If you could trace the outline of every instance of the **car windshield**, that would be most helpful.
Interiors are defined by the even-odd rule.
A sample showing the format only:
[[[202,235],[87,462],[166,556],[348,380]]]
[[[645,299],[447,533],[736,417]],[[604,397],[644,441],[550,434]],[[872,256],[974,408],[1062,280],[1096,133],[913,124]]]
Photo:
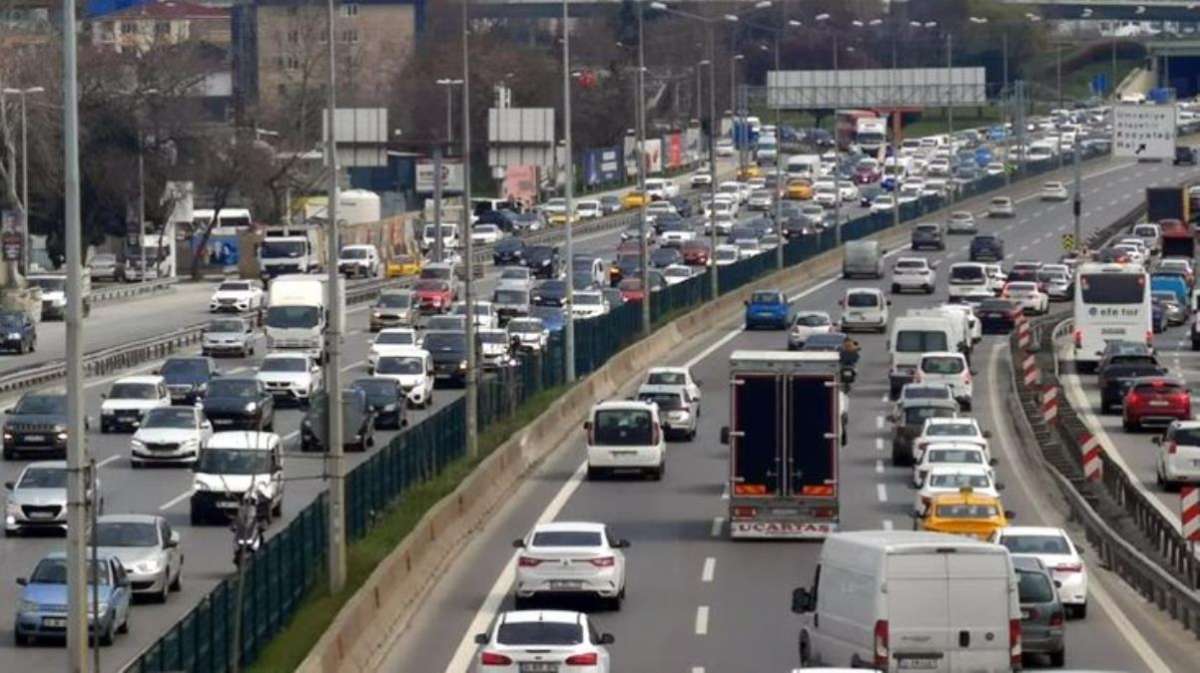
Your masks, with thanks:
[[[971,423],[936,423],[929,426],[924,433],[928,436],[936,436],[940,437],[949,436],[963,437],[964,436],[975,437],[979,434],[975,426]]]
[[[53,277],[34,277],[27,279],[27,281],[45,292],[63,292],[65,288],[65,278]]]
[[[29,580],[31,584],[54,585],[66,585],[68,576],[66,558],[50,558],[39,561]],[[108,585],[108,574],[105,568],[106,561],[99,561],[95,564],[87,564],[89,571],[88,585],[96,583],[96,576],[99,575],[99,585],[103,586]]]
[[[66,395],[26,395],[21,398],[12,413],[18,415],[66,415]]]
[[[900,352],[913,352],[922,353],[934,351],[943,351],[947,349],[947,333],[940,331],[904,330],[897,333],[895,351]]]
[[[191,407],[167,407],[149,410],[142,421],[141,427],[148,428],[194,429],[196,425],[195,413]]]
[[[156,547],[159,543],[156,524],[149,522],[100,522],[95,525],[93,537],[96,545],[102,547]]]
[[[847,295],[845,302],[848,307],[860,308],[869,307],[877,307],[880,303],[879,297],[873,293],[860,292],[858,293],[851,293]]]
[[[1019,603],[1024,604],[1042,604],[1054,602],[1055,598],[1055,590],[1046,574],[1041,572],[1037,572],[1017,569]]]
[[[415,333],[408,331],[399,331],[395,332],[384,332],[378,335],[374,344],[389,345],[411,345],[415,343]]]
[[[427,320],[426,325],[426,330],[440,330],[461,331],[466,329],[466,321],[465,316],[441,315],[434,316]]]
[[[599,293],[583,292],[576,292],[573,297],[574,303],[577,305],[588,306],[598,306],[604,304],[603,296]]]
[[[418,375],[424,373],[424,361],[422,357],[412,356],[394,356],[380,358],[376,366],[376,373],[381,374],[406,375]]]
[[[207,331],[211,333],[241,333],[245,331],[245,323],[240,320],[230,319],[224,320],[215,320],[210,322],[208,326]]]
[[[266,326],[279,329],[299,329],[315,327],[318,323],[321,312],[321,308],[314,306],[270,306],[268,310],[264,321]]]
[[[643,392],[638,394],[638,399],[647,402],[652,402],[658,405],[660,409],[668,410],[685,408],[682,398],[678,393],[664,392]]]
[[[297,258],[303,255],[307,249],[307,245],[306,241],[282,241],[267,239],[262,242],[260,249],[260,256],[265,259],[278,258]]]
[[[253,399],[257,397],[257,383],[251,380],[219,379],[210,383],[208,393],[208,398],[226,398]]]
[[[454,331],[442,331],[440,332],[428,332],[423,339],[423,345],[426,350],[432,352],[465,352],[465,333]]]
[[[506,332],[498,330],[484,330],[476,333],[476,337],[479,343],[495,345],[500,344],[508,345],[508,337]]]
[[[209,447],[201,451],[195,467],[196,472],[214,474],[249,475],[270,473],[272,467],[271,452],[266,450],[236,449]]]
[[[1070,555],[1072,552],[1069,545],[1064,537],[1060,535],[1028,534],[1003,535],[1000,541],[1011,553],[1016,554]]]
[[[308,368],[308,362],[305,358],[291,357],[269,357],[264,359],[260,367],[260,371],[265,372],[305,372]]]
[[[202,359],[173,359],[166,361],[159,372],[165,377],[174,376],[207,376],[209,372],[207,362]]]
[[[596,412],[594,422],[592,444],[602,446],[643,446],[652,444],[652,416],[649,411],[641,409],[603,409]]]
[[[384,294],[380,296],[377,302],[377,306],[388,308],[408,308],[411,304],[411,295],[404,293],[399,293],[395,294]]]
[[[528,280],[530,277],[529,270],[521,267],[510,267],[503,270],[500,276],[501,280],[513,279],[518,280]]]
[[[510,333],[538,333],[543,330],[543,326],[541,322],[537,320],[527,319],[512,320],[508,323],[507,328]]]
[[[223,282],[218,286],[218,291],[223,291],[242,292],[251,290],[249,282]]]
[[[534,547],[600,547],[603,543],[602,533],[589,531],[541,531],[535,533],[529,546]]]
[[[983,464],[983,455],[981,451],[974,450],[954,449],[934,449],[929,452],[928,462],[933,463],[958,463]]]
[[[52,467],[31,467],[26,469],[17,485],[17,489],[65,489],[67,478],[66,468]]]
[[[1190,446],[1200,446],[1200,428],[1178,428],[1170,435],[1170,439],[1179,445]]]
[[[448,283],[444,281],[435,279],[426,279],[417,282],[413,286],[413,290],[420,292],[446,292],[449,288]]]
[[[955,411],[946,407],[934,406],[918,406],[905,409],[905,425],[922,425],[925,420],[931,418],[952,417],[955,415]]]
[[[576,645],[583,642],[583,628],[579,624],[540,620],[538,621],[506,622],[498,626],[495,638],[497,644],[512,646],[563,646]]]
[[[121,399],[152,400],[158,398],[158,389],[156,385],[145,383],[116,383],[112,387],[109,393],[109,399]]]
[[[965,368],[965,364],[962,358],[947,356],[927,356],[921,360],[921,370],[928,374],[943,375],[960,374]]]
[[[957,473],[935,473],[930,475],[927,485],[936,488],[958,489],[968,487],[982,489],[991,487],[989,478],[985,475],[981,474]]]
[[[944,504],[936,507],[936,516],[940,518],[951,519],[976,519],[993,518],[998,516],[998,510],[995,505],[987,504]]]

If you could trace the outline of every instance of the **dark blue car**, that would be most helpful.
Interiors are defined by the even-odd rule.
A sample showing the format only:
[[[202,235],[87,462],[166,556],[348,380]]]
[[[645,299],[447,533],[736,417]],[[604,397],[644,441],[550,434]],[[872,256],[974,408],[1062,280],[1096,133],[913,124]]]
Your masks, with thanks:
[[[23,354],[34,350],[36,346],[36,327],[28,315],[20,311],[0,311],[0,339],[4,348],[12,350],[19,354]]]
[[[787,329],[789,322],[789,306],[786,296],[779,290],[765,290],[752,293],[749,300],[745,302],[745,326],[747,330],[759,327],[766,327],[778,329]]]
[[[565,329],[565,309],[557,306],[551,306],[535,305],[530,308],[529,317],[541,319],[545,328],[551,333]]]

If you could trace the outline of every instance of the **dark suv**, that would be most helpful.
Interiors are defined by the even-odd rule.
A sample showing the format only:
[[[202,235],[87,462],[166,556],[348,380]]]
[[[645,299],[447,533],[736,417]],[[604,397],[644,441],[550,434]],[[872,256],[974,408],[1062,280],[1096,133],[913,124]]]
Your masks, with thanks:
[[[47,455],[65,457],[67,444],[67,422],[66,395],[59,393],[30,393],[23,394],[15,406],[8,411],[3,426],[3,458],[11,461],[21,454]]]
[[[343,447],[348,450],[364,451],[374,445],[374,412],[369,402],[365,391],[359,388],[343,389],[342,403],[343,427],[342,437]],[[326,413],[327,404],[325,392],[319,392],[301,422],[301,451],[327,451],[328,423]]]
[[[202,356],[194,357],[173,357],[167,359],[159,370],[170,392],[172,404],[194,404],[206,395],[211,380],[220,375],[212,358]]]
[[[523,263],[530,269],[532,276],[543,278],[557,278],[560,268],[560,261],[557,248],[551,246],[535,245],[525,247],[523,253]]]
[[[0,343],[4,348],[13,350],[19,354],[35,351],[37,335],[35,324],[28,315],[20,311],[0,311]]]
[[[1003,240],[993,234],[978,234],[971,240],[969,251],[969,258],[971,262],[986,261],[1001,261],[1005,257]]]
[[[1196,165],[1196,156],[1194,148],[1184,145],[1180,145],[1176,147],[1173,164],[1177,166],[1182,165]]]

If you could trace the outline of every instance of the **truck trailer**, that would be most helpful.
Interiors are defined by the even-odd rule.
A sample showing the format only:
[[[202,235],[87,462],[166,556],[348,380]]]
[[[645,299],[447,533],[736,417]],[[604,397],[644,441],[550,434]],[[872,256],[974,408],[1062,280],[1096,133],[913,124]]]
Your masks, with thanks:
[[[721,430],[721,440],[730,446],[729,491],[730,538],[791,539],[820,539],[839,530],[838,450],[843,441],[844,395],[842,391],[840,356],[835,352],[738,351],[731,355],[731,396],[730,425]]]

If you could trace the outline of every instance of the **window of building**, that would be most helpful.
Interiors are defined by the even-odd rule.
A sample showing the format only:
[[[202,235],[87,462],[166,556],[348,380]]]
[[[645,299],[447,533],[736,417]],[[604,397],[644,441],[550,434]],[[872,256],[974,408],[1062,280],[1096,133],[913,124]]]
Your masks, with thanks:
[[[131,34],[137,31],[135,22],[127,21],[121,23],[121,34]]]
[[[349,29],[347,30],[343,30],[341,36],[341,41],[347,43],[358,43],[358,31],[353,29]]]
[[[171,27],[169,22],[163,21],[158,21],[155,25],[155,35],[167,35],[171,33]]]
[[[286,68],[290,70],[298,70],[300,67],[300,59],[296,56],[290,55],[286,57]]]
[[[300,34],[298,30],[291,30],[288,32],[287,39],[288,43],[293,44],[299,43]]]
[[[341,12],[342,16],[347,17],[352,17],[357,16],[358,12],[358,5],[354,3],[347,3],[341,5]]]

